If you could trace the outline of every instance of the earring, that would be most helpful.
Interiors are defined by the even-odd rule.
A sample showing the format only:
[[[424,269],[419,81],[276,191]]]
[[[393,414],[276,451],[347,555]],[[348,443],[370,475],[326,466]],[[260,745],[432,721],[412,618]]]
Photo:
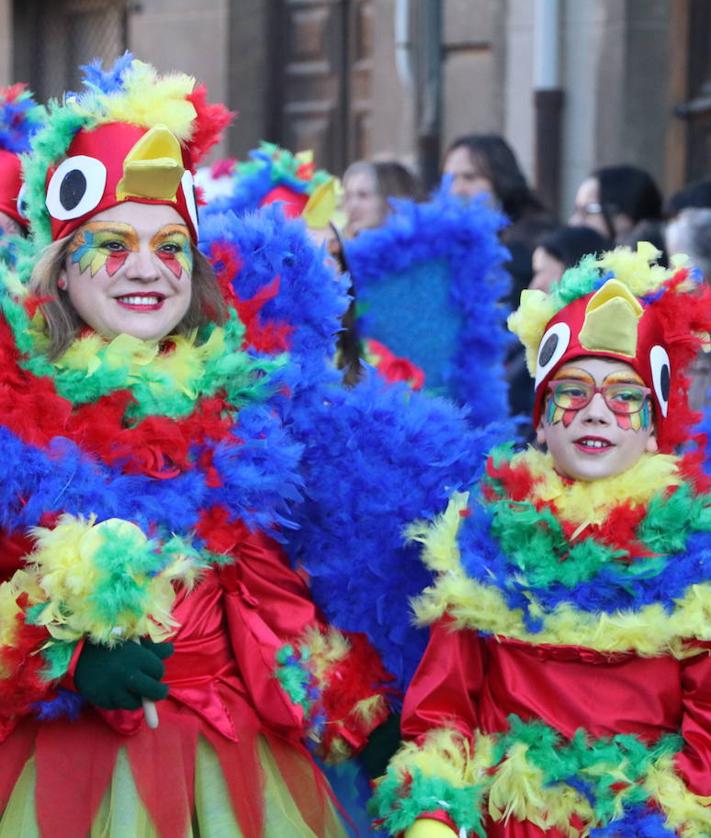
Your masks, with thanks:
[[[57,281],[57,285],[58,289],[62,290],[66,290],[67,286],[67,282],[65,277],[61,276],[60,276]]]

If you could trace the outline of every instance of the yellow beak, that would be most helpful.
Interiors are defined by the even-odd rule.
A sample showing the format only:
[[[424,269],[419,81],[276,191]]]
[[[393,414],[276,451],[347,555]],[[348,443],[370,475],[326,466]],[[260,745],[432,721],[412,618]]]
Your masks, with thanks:
[[[133,147],[124,160],[124,174],[117,186],[116,195],[118,201],[133,197],[175,201],[178,188],[185,170],[183,166],[181,148],[176,136],[164,126],[154,126]]]
[[[605,351],[619,354],[632,358],[636,356],[638,324],[644,310],[639,302],[624,284],[615,279],[610,279],[596,292],[587,305],[584,323],[579,336],[580,345],[592,351]]]

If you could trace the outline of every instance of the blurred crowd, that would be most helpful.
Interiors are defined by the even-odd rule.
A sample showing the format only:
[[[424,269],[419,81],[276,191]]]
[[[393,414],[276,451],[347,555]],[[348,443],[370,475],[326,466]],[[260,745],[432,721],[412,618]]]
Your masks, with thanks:
[[[600,253],[620,244],[633,247],[643,240],[651,243],[661,252],[660,263],[668,266],[675,254],[685,254],[706,279],[711,279],[711,178],[687,185],[666,198],[650,173],[637,166],[624,164],[595,168],[577,187],[573,209],[567,220],[558,218],[530,186],[511,147],[502,136],[494,134],[471,134],[454,139],[443,156],[442,177],[448,179],[450,191],[464,200],[482,198],[509,220],[500,236],[510,255],[506,266],[511,278],[511,290],[505,304],[515,310],[522,290],[528,288],[546,291],[585,255]],[[351,164],[343,175],[344,234],[347,239],[383,224],[392,210],[391,198],[424,199],[425,187],[413,171],[395,161],[362,161]],[[530,414],[533,396],[531,381],[520,347],[510,351],[506,366],[511,415]],[[692,407],[703,408],[711,379],[711,364],[702,357],[693,373]]]

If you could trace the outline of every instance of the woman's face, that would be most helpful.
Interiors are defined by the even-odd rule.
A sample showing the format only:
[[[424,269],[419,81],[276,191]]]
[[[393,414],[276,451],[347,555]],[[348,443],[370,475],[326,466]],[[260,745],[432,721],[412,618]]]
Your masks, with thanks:
[[[126,202],[97,214],[75,232],[69,245],[65,265],[58,279],[58,287],[65,289],[72,304],[83,321],[98,333],[109,339],[123,333],[145,340],[160,340],[173,332],[186,314],[191,302],[192,255],[190,234],[186,225],[176,210],[169,206]]]
[[[343,208],[347,217],[347,222],[345,230],[347,237],[354,237],[360,230],[378,227],[384,220],[387,213],[387,205],[379,193],[374,174],[366,170],[360,170],[348,175],[344,180],[344,193]]]
[[[604,236],[618,241],[632,231],[636,222],[626,213],[617,211],[613,212],[608,208],[612,230],[610,230],[604,216],[598,179],[591,176],[582,182],[577,191],[574,210],[568,223],[572,226],[586,226],[596,230]]]
[[[448,153],[443,168],[443,173],[453,176],[451,192],[462,197],[472,197],[482,194],[487,194],[495,198],[494,186],[491,180],[483,174],[469,150],[463,146],[458,146]]]
[[[564,264],[558,259],[542,247],[540,246],[534,250],[532,258],[533,276],[529,288],[539,290],[548,293],[552,285],[560,280],[564,272],[565,268]]]

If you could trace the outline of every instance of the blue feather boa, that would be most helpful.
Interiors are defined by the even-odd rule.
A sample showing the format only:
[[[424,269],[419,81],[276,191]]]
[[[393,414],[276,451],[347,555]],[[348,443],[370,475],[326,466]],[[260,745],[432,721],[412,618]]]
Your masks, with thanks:
[[[255,213],[240,216],[233,212],[222,213],[209,207],[202,221],[200,248],[210,258],[216,245],[231,248],[242,264],[232,283],[239,299],[248,300],[278,277],[280,281],[278,296],[266,303],[260,314],[261,322],[287,323],[291,328],[289,355],[294,364],[289,382],[292,391],[309,390],[326,380],[335,380],[339,378],[331,362],[336,350],[336,337],[341,328],[341,319],[349,304],[346,279],[337,275],[327,264],[325,248],[316,246],[309,237],[303,221],[286,219],[279,205],[271,205]]]
[[[305,501],[295,512],[299,528],[290,537],[287,547],[294,561],[302,565],[310,575],[314,597],[330,621],[344,629],[366,633],[402,690],[408,685],[427,642],[427,632],[412,627],[409,600],[431,582],[430,572],[421,563],[418,547],[404,542],[404,530],[413,520],[433,516],[444,510],[450,492],[462,487],[483,468],[489,446],[505,437],[508,429],[500,425],[474,430],[467,421],[466,413],[444,400],[413,393],[403,385],[388,385],[372,372],[355,389],[326,388],[307,402],[298,399],[290,420],[290,430],[305,447],[301,467],[305,488]]]
[[[429,358],[419,359],[419,351],[432,356],[433,372],[439,391],[468,406],[473,424],[484,425],[507,414],[503,361],[512,340],[505,330],[506,311],[501,301],[508,291],[509,279],[502,267],[509,255],[497,238],[505,218],[481,201],[464,202],[450,193],[445,183],[429,202],[420,204],[407,200],[391,200],[394,211],[380,228],[364,231],[345,246],[345,255],[355,283],[359,309],[364,309],[359,326],[363,335],[383,342],[390,350],[427,369]],[[378,303],[398,304],[397,317],[391,311],[377,311]],[[452,353],[450,358],[438,358],[440,335],[448,345],[443,351]],[[423,330],[432,337],[422,339]]]
[[[300,449],[266,407],[251,407],[241,410],[235,431],[242,445],[215,445],[213,463],[223,481],[220,487],[209,487],[204,473],[198,469],[184,473],[173,479],[163,480],[144,475],[122,474],[120,469],[104,465],[89,457],[68,439],[55,438],[46,450],[24,443],[8,428],[0,426],[0,449],[3,453],[0,475],[0,526],[8,532],[21,531],[40,524],[43,515],[57,511],[77,515],[95,514],[99,520],[117,517],[131,520],[147,532],[157,528],[164,533],[189,533],[195,529],[202,510],[221,503],[228,508],[232,519],[241,518],[249,527],[269,530],[279,538],[281,528],[291,526],[287,506],[299,497],[300,480],[296,472]]]
[[[346,284],[324,262],[325,251],[312,243],[301,220],[286,220],[279,206],[271,206],[246,216],[208,212],[202,226],[201,248],[209,257],[215,245],[230,246],[242,265],[232,282],[239,299],[249,299],[280,276],[279,294],[262,308],[262,321],[286,322],[292,327],[289,352],[297,374],[289,380],[291,398],[274,401],[291,435],[303,448],[300,469],[305,501],[292,510],[297,529],[289,535],[287,548],[294,563],[303,566],[310,574],[314,598],[329,620],[341,629],[365,632],[403,690],[415,669],[426,642],[426,632],[411,627],[409,600],[431,580],[414,546],[404,544],[404,528],[415,519],[441,513],[452,490],[465,486],[483,467],[487,450],[511,433],[505,424],[474,431],[466,413],[443,400],[411,392],[405,387],[387,385],[371,371],[355,389],[345,390],[331,361],[342,314],[347,306]]]

